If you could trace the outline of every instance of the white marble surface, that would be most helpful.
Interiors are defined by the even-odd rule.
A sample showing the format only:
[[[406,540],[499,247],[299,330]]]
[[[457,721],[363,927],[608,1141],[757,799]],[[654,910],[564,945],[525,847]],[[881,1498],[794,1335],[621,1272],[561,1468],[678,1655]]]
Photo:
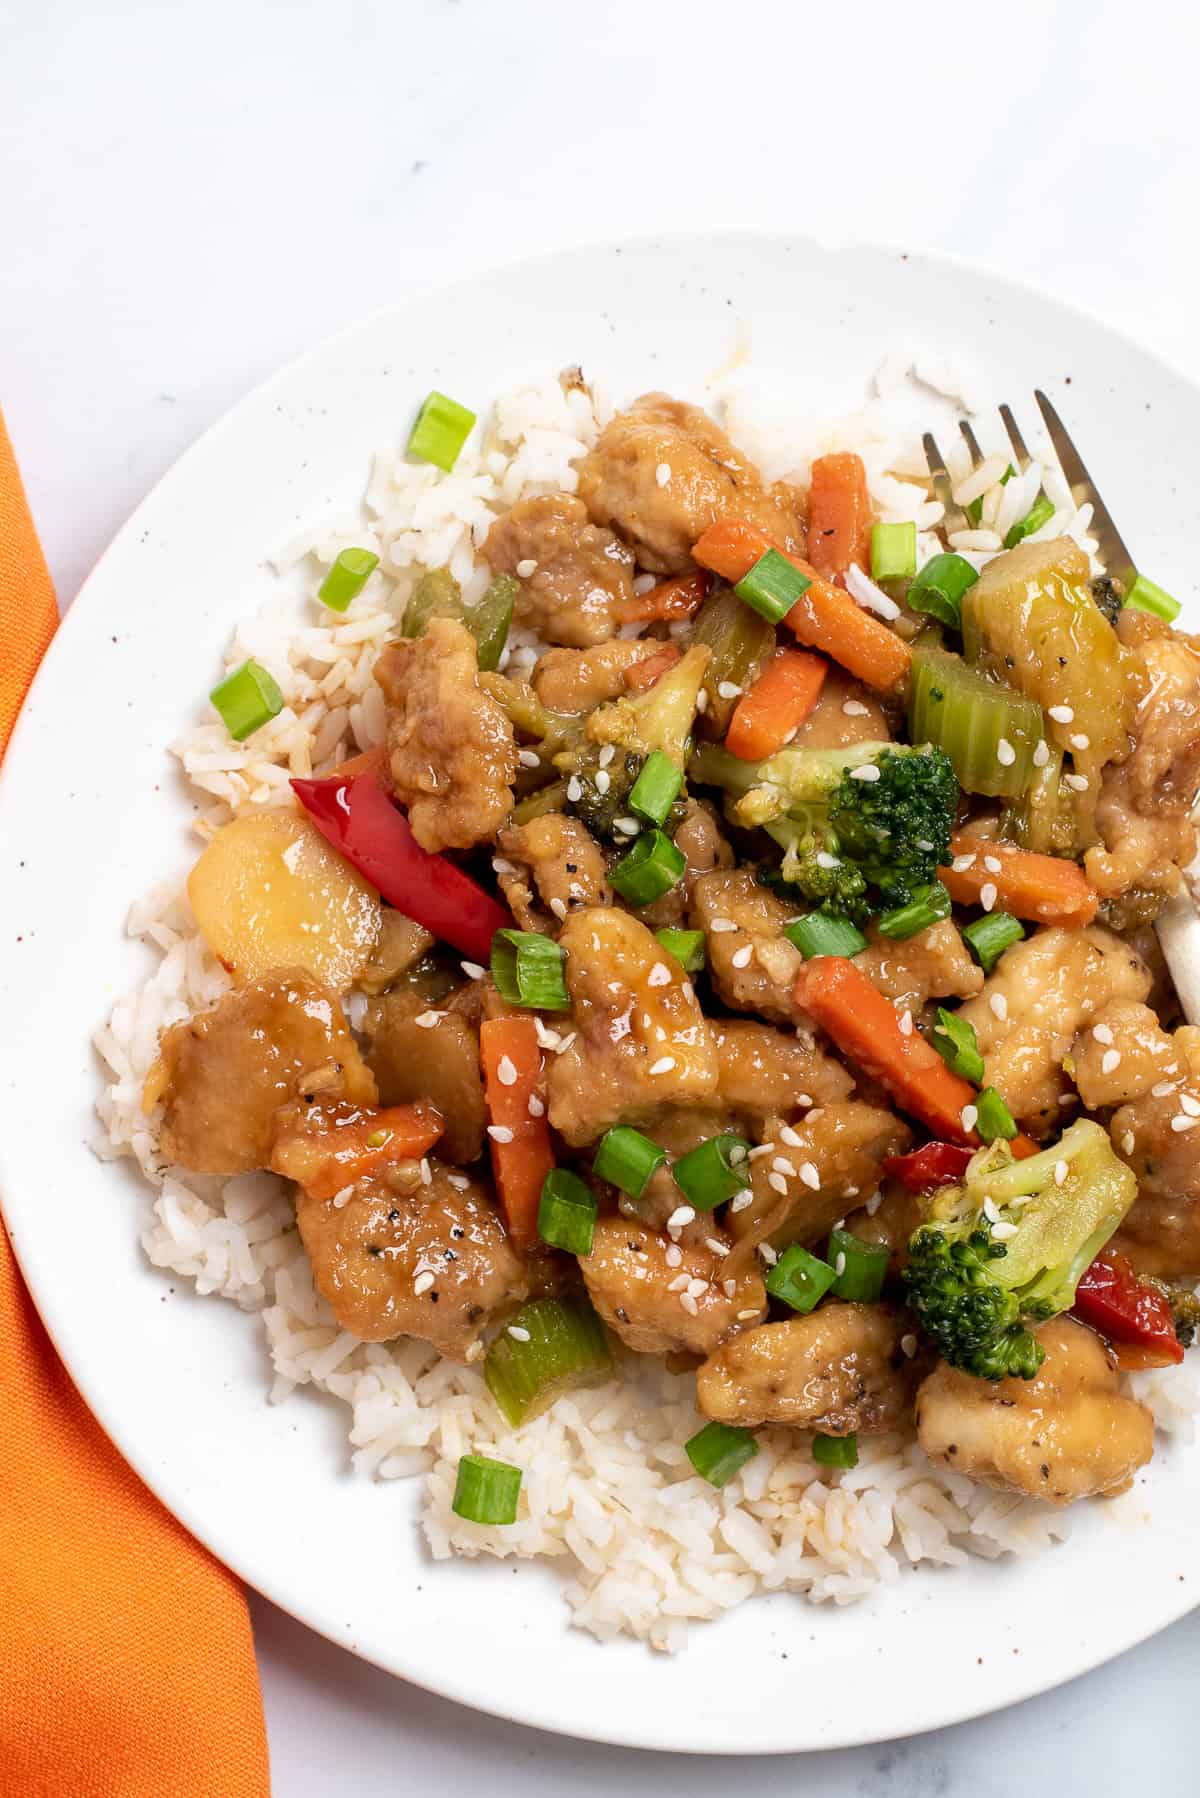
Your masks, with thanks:
[[[4,0],[0,23],[0,393],[61,598],[67,603],[107,539],[175,456],[254,382],[326,332],[431,280],[571,242],[708,225],[807,230],[830,241],[865,238],[980,258],[1105,315],[1197,375],[1195,205],[1200,168],[1195,15],[1162,0],[1011,1],[1003,10],[947,3],[821,8],[752,0],[601,0],[590,8],[541,0],[97,0]],[[278,1798],[440,1791],[482,1781],[497,1795],[605,1791],[717,1794],[750,1775],[764,1794],[817,1782],[828,1796],[1119,1792],[1147,1784],[1171,1793],[1192,1782],[1190,1711],[1200,1664],[1200,1615],[1071,1687],[994,1718],[913,1741],[790,1763],[679,1762],[566,1742],[473,1716],[365,1667],[261,1602],[254,1609]]]

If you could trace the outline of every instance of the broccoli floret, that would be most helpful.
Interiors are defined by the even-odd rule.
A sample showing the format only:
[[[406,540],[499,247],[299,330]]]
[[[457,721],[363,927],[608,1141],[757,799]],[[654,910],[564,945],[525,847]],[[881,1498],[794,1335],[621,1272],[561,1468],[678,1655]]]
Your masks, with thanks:
[[[611,744],[646,757],[656,749],[670,757],[682,770],[685,766],[697,705],[710,652],[706,645],[694,645],[679,661],[644,692],[634,697],[625,697],[596,708],[587,721],[587,737],[599,745]]]
[[[794,900],[798,893],[819,909],[847,917],[859,925],[867,921],[873,908],[869,902],[867,880],[854,862],[842,856],[831,856],[828,849],[829,833],[825,820],[806,823],[791,817],[786,817],[766,826],[768,833],[785,851],[782,865],[762,873],[763,882],[780,896]]]
[[[937,867],[947,860],[959,789],[951,762],[940,748],[875,742],[837,750],[786,748],[759,764],[744,763],[724,749],[705,746],[694,752],[689,767],[694,778],[724,788],[728,815],[743,826],[763,826],[789,852],[779,873],[817,903],[855,915],[910,903],[914,890],[935,880]],[[868,908],[863,897],[868,887],[876,890],[878,904]],[[817,857],[850,866],[848,873],[822,863]]]
[[[558,759],[558,764],[567,775],[565,794],[561,801],[561,810],[580,819],[595,837],[628,848],[634,842],[630,831],[617,828],[617,820],[630,818],[630,795],[647,757],[627,750],[616,753],[607,763],[601,764],[601,746],[585,742],[569,755]],[[686,801],[681,797],[676,799],[661,828],[671,837],[687,813]]]
[[[1136,1197],[1136,1178],[1113,1151],[1106,1132],[1091,1120],[1079,1120],[1052,1147],[1024,1160],[1014,1160],[1006,1144],[997,1142],[971,1160],[963,1185],[945,1189],[933,1199],[927,1218],[911,1238],[905,1278],[910,1307],[946,1362],[969,1374],[992,1382],[1010,1376],[1033,1379],[1045,1355],[1028,1328],[1071,1308],[1079,1278],[1120,1223]]]

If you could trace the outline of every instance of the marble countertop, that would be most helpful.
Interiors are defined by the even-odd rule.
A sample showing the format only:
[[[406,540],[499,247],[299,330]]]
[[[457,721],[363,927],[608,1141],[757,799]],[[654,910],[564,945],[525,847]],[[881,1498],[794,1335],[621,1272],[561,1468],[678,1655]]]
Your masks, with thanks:
[[[190,441],[275,366],[334,329],[431,281],[572,243],[644,233],[726,227],[803,230],[831,242],[871,240],[974,257],[1097,312],[1197,376],[1195,211],[1200,143],[1194,84],[1198,23],[1176,6],[1145,0],[1134,17],[1114,0],[1010,0],[1002,14],[929,0],[916,7],[845,8],[834,18],[793,4],[610,0],[586,10],[537,0],[203,0],[8,1],[0,75],[0,393],[60,596],[66,604],[121,521]],[[259,1600],[253,1608],[278,1798],[441,1791],[483,1780],[498,1798],[577,1791],[716,1795],[750,1774],[764,1795],[817,1781],[828,1798],[915,1798],[937,1793],[1116,1792],[1146,1781],[1174,1793],[1193,1778],[1190,1732],[1181,1727],[1200,1672],[1200,1613],[1106,1668],[1011,1712],[912,1741],[785,1762],[680,1761],[563,1741],[473,1715],[364,1666]]]

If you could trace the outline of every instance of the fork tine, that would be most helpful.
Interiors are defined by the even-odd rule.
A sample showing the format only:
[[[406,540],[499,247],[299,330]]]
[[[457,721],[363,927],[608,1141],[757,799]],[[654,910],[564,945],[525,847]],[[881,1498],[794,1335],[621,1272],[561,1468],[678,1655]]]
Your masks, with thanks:
[[[1029,466],[1032,460],[1012,411],[1008,405],[1001,404],[999,410],[1013,450],[1018,474],[1023,474]]]
[[[959,420],[959,429],[970,454],[973,468],[977,469],[983,461],[983,455],[971,425],[965,420]]]
[[[1100,557],[1108,574],[1128,587],[1135,577],[1136,565],[1096,487],[1053,405],[1042,391],[1035,390],[1035,398],[1077,507],[1089,502],[1094,510],[1090,531],[1097,539]]]
[[[943,507],[945,528],[949,533],[969,528],[964,514],[953,499],[951,479],[940,451],[932,434],[923,433],[922,442],[935,495]]]

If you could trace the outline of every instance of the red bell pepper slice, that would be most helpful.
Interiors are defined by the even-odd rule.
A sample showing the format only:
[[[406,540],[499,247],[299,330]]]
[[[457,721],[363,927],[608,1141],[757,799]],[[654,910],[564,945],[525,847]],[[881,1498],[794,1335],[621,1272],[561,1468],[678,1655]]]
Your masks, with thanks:
[[[931,1141],[904,1155],[888,1157],[882,1163],[884,1174],[901,1182],[910,1192],[921,1193],[960,1181],[975,1151],[970,1148],[942,1141]]]
[[[1140,1281],[1132,1263],[1117,1251],[1104,1250],[1081,1276],[1076,1291],[1074,1315],[1109,1339],[1117,1349],[1119,1363],[1126,1368],[1144,1368],[1177,1364],[1184,1359],[1184,1349],[1177,1338],[1170,1303],[1158,1289]]]
[[[335,776],[326,780],[294,779],[290,783],[299,800],[327,840],[372,884],[384,899],[470,959],[487,966],[494,932],[512,925],[511,913],[445,856],[429,853],[417,843],[407,819],[369,771],[347,777]]]

